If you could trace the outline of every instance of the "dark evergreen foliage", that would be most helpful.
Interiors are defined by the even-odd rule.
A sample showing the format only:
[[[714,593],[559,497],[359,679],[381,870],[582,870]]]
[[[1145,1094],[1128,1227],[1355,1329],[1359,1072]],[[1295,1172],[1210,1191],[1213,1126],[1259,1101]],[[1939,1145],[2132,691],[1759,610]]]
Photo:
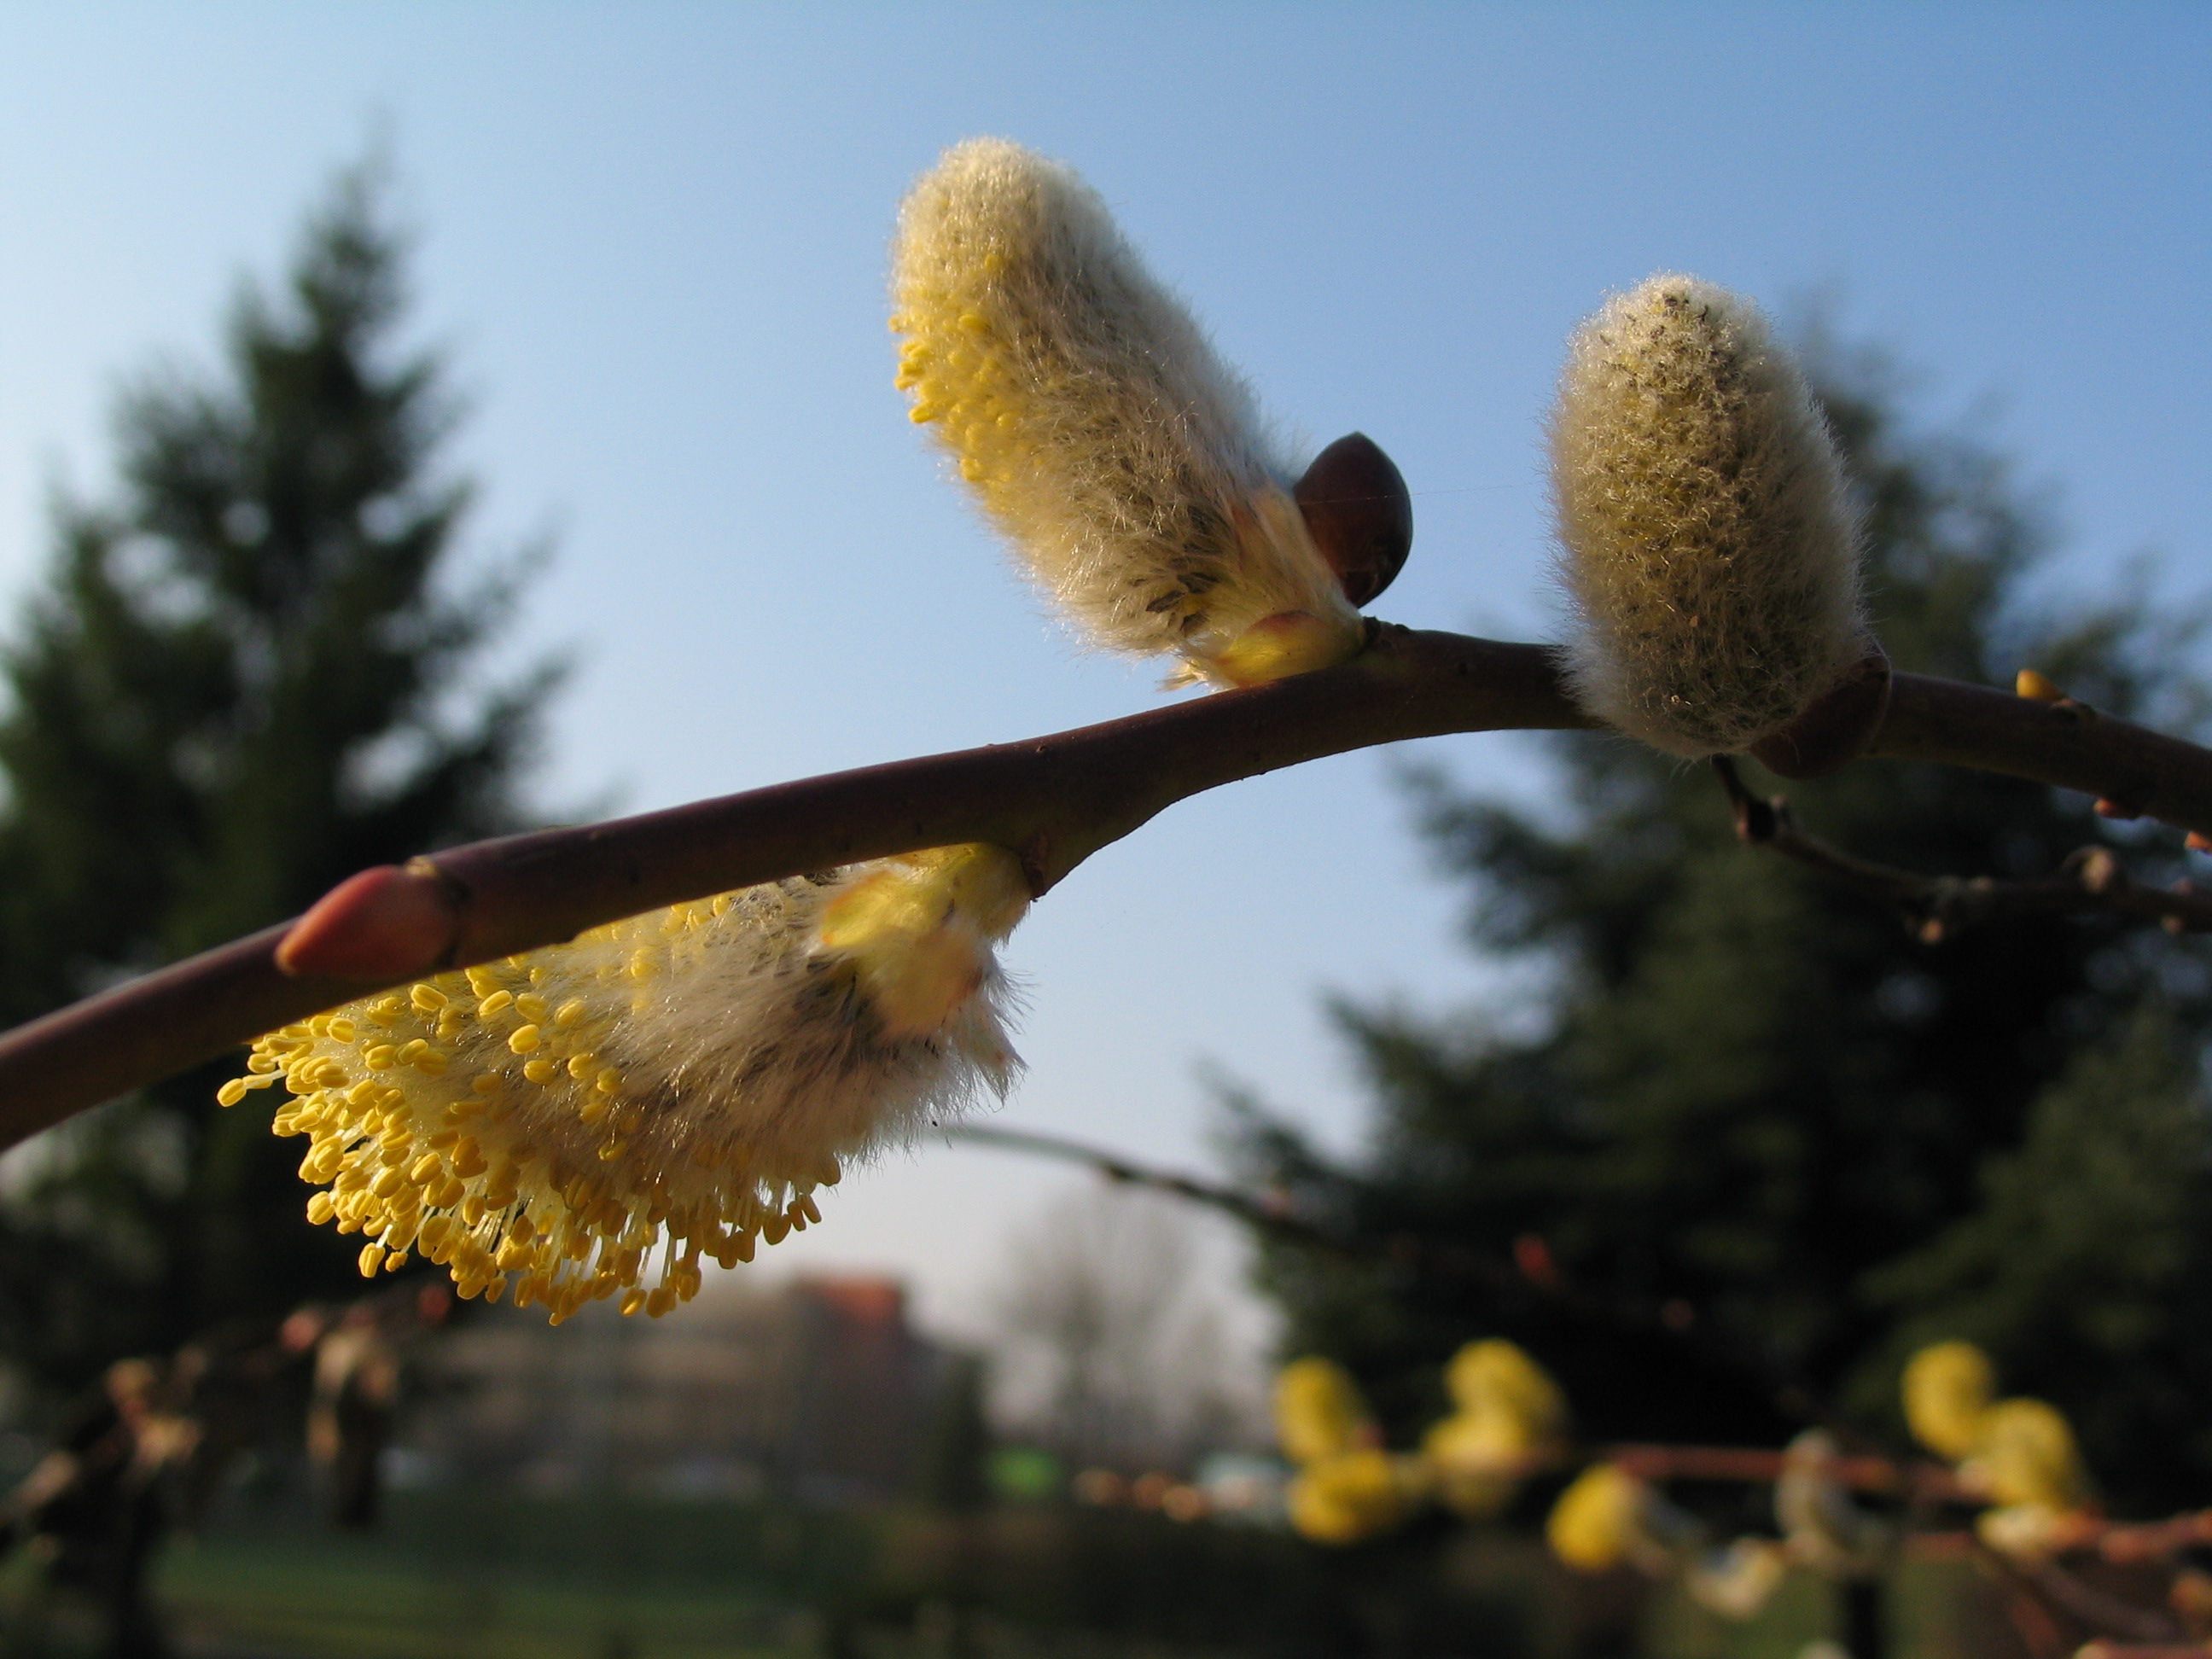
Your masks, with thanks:
[[[1374,1140],[1354,1165],[1334,1165],[1285,1127],[1248,1113],[1240,1133],[1251,1169],[1359,1234],[1476,1249],[1498,1261],[1540,1239],[1570,1286],[1601,1299],[1695,1315],[1686,1340],[1653,1324],[1628,1333],[1540,1295],[1507,1298],[1437,1270],[1358,1271],[1278,1250],[1267,1267],[1298,1349],[1337,1354],[1366,1378],[1404,1433],[1437,1411],[1439,1362],[1473,1335],[1516,1336],[1561,1376],[1589,1437],[1778,1443],[1793,1425],[1776,1398],[1793,1388],[1902,1444],[1893,1401],[1899,1363],[1921,1340],[1958,1333],[1988,1344],[2009,1391],[2044,1393],[2072,1413],[2111,1496],[2127,1507],[2204,1501],[2212,1481],[2212,1184],[2199,1062],[2212,1012],[2201,943],[2093,921],[2022,918],[1923,945],[1887,908],[1735,839],[1713,777],[1618,739],[1566,737],[1554,748],[1568,805],[1544,817],[1464,795],[1434,776],[1423,784],[1427,833],[1473,895],[1473,940],[1541,964],[1547,988],[1538,1026],[1341,1007],[1376,1095]],[[2031,664],[2095,704],[2190,727],[2202,702],[2185,662],[2188,634],[2130,595],[2037,608],[2025,596],[2039,538],[2001,467],[1969,443],[1907,435],[1877,374],[1831,359],[1826,398],[1869,512],[1873,612],[1899,667],[2001,684]],[[1930,873],[2035,876],[2103,835],[2151,872],[2180,859],[2178,836],[2112,831],[2079,799],[1992,775],[1874,762],[1786,792],[1811,829],[1856,853]],[[1754,790],[1784,787],[1748,767]]]
[[[518,825],[514,787],[532,750],[546,674],[490,694],[467,689],[475,656],[510,608],[506,580],[455,598],[447,572],[471,490],[437,465],[454,416],[434,355],[403,355],[394,343],[404,303],[402,243],[382,214],[374,169],[345,175],[310,222],[282,299],[248,293],[230,320],[222,370],[203,380],[173,374],[140,385],[118,410],[119,483],[106,502],[58,506],[53,572],[0,659],[9,698],[0,728],[0,1017],[13,1024],[112,981],[281,919],[356,868]],[[19,1153],[0,1212],[0,1352],[42,1381],[66,1386],[118,1354],[163,1347],[221,1316],[275,1311],[307,1295],[345,1291],[354,1242],[306,1224],[295,1146],[269,1135],[267,1097],[225,1114],[212,1101],[225,1064],[113,1104]]]

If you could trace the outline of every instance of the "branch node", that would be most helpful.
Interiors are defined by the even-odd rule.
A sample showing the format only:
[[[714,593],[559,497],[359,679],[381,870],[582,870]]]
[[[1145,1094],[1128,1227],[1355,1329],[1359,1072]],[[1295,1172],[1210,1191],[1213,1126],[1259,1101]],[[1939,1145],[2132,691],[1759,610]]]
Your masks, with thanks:
[[[1788,725],[1750,744],[1749,753],[1778,775],[1795,781],[1809,781],[1829,775],[1866,751],[1887,719],[1893,678],[1889,660],[1879,645],[1869,640],[1867,653],[1830,689],[1811,701]]]
[[[1764,801],[1752,795],[1745,787],[1731,756],[1716,754],[1710,762],[1729,799],[1737,836],[1747,844],[1764,845],[1772,842],[1786,818],[1786,807],[1779,796]]]
[[[1033,900],[1043,897],[1053,884],[1048,865],[1052,840],[1048,832],[1040,828],[1016,853]]]

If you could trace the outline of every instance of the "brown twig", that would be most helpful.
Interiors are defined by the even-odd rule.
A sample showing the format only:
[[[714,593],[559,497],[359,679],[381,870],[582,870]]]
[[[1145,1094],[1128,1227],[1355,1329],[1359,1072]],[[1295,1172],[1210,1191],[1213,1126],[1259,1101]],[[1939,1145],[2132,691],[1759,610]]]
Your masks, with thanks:
[[[2137,1644],[2177,1644],[2184,1634],[2179,1624],[2161,1609],[2146,1607],[2083,1579],[2055,1554],[2018,1556],[1994,1550],[1972,1532],[1919,1533],[1906,1541],[1909,1553],[1920,1559],[1980,1559],[2040,1599],[2094,1632]],[[1764,1449],[1626,1443],[1601,1449],[1597,1456],[1647,1481],[1680,1480],[1763,1485],[1778,1481],[1789,1464],[1787,1452]],[[2145,1524],[2112,1523],[2085,1515],[2058,1549],[2063,1553],[2094,1548],[2111,1562],[2138,1562],[2206,1541],[2212,1534],[2212,1510]],[[1917,1504],[1987,1501],[1961,1486],[1954,1470],[1927,1462],[1902,1463],[1880,1456],[1837,1458],[1825,1467],[1828,1476],[1844,1486],[1871,1493],[1906,1495]],[[2167,1648],[2116,1649],[2148,1657]],[[2206,1648],[2190,1650],[2202,1658]]]
[[[1082,1164],[1115,1183],[1140,1187],[1206,1206],[1285,1242],[1337,1255],[1364,1255],[1355,1242],[1300,1216],[1287,1204],[1272,1194],[1256,1194],[1179,1172],[1158,1169],[1067,1137],[994,1125],[960,1124],[945,1129],[949,1139]],[[1512,1272],[1502,1263],[1498,1266],[1502,1275]]]
[[[2136,883],[2111,849],[2096,845],[2076,849],[2051,875],[2027,880],[1928,876],[1849,854],[1802,830],[1782,795],[1761,800],[1748,793],[1732,759],[1722,755],[1711,762],[1731,805],[1738,836],[1748,844],[1763,846],[1902,910],[1923,943],[1935,944],[1967,927],[2008,916],[2033,914],[2106,914],[2155,922],[2173,933],[2212,931],[2212,893],[2197,891],[2186,879],[2170,890]]]
[[[2185,1513],[2156,1522],[2105,1523],[2095,1538],[2098,1547],[2106,1559],[2118,1563],[2167,1558],[2190,1548],[2212,1546],[2212,1509]]]
[[[946,1131],[953,1139],[1085,1164],[1115,1182],[1139,1186],[1206,1205],[1291,1244],[1352,1259],[1408,1259],[1406,1239],[1360,1240],[1322,1226],[1270,1197],[1145,1164],[1064,1136],[995,1126],[961,1124]],[[2163,1612],[2142,1608],[2081,1579],[2055,1559],[2018,1560],[1993,1551],[1972,1531],[1917,1533],[1907,1546],[1917,1556],[1989,1560],[2021,1586],[2093,1629],[2141,1643],[2170,1642],[2180,1632]],[[1593,1459],[1618,1465],[1644,1480],[1767,1485],[1780,1480],[1790,1460],[1784,1449],[1629,1443],[1596,1448]],[[1950,1468],[1931,1462],[1861,1455],[1835,1458],[1825,1466],[1829,1476],[1850,1489],[1903,1498],[1918,1512],[1931,1505],[1986,1502]],[[2069,1551],[2094,1549],[2108,1561],[2135,1564],[2212,1542],[2212,1510],[2147,1523],[2112,1522],[2093,1514],[2081,1516],[2059,1547]],[[1617,1323],[1649,1324],[1644,1311],[1572,1291],[1553,1273],[1540,1273],[1455,1247],[1424,1262],[1525,1295],[1532,1291],[1578,1313]],[[1679,1322],[1662,1320],[1662,1328],[1681,1337],[1689,1334]],[[1526,1474],[1557,1462],[1547,1456],[1531,1460]],[[2143,1649],[2142,1659],[2165,1650]]]
[[[2212,1546],[2212,1510],[2188,1511],[2155,1522],[2115,1522],[2091,1514],[2069,1517],[2069,1524],[2052,1547],[2061,1553],[2093,1548],[2106,1560],[2126,1565],[2169,1559],[2188,1550]],[[1916,1535],[1916,1546],[1937,1554],[1960,1554],[1980,1547],[1974,1534],[1967,1532],[1929,1532]]]
[[[1425,1268],[1479,1282],[1492,1291],[1601,1306],[1586,1294],[1571,1290],[1548,1264],[1537,1273],[1512,1261],[1488,1256],[1455,1244],[1440,1245],[1405,1234],[1364,1237],[1329,1228],[1303,1216],[1273,1194],[1257,1194],[1176,1171],[1162,1170],[1068,1137],[993,1125],[962,1124],[946,1129],[948,1138],[1084,1164],[1115,1182],[1158,1191],[1213,1208],[1282,1242],[1351,1261]],[[1610,1303],[1601,1304],[1610,1322],[1682,1331],[1686,1322],[1639,1306],[1632,1314]]]
[[[1633,1443],[1605,1448],[1600,1457],[1649,1482],[1676,1480],[1717,1483],[1770,1484],[1780,1479],[1790,1463],[1787,1451],[1773,1449]],[[1903,1462],[1881,1456],[1856,1455],[1835,1458],[1824,1465],[1826,1474],[1844,1486],[1868,1492],[1903,1495],[1924,1502],[1971,1501],[1951,1469],[1923,1461]]]
[[[2185,1642],[2181,1626],[2166,1613],[2090,1584],[2054,1557],[2016,1557],[1993,1549],[1972,1531],[1918,1532],[1905,1540],[1905,1554],[1916,1560],[1974,1561],[2006,1584],[2010,1592],[2002,1605],[2024,1646],[2039,1659],[2061,1659],[2070,1653],[2077,1659],[2205,1659],[2212,1646]]]
[[[349,966],[363,977],[283,972],[276,957],[291,929],[272,928],[106,992],[0,1036],[0,1146],[339,1001],[447,966],[465,965],[567,939],[586,927],[682,900],[874,856],[963,842],[992,842],[1020,854],[1037,893],[1173,802],[1223,784],[1325,756],[1412,738],[1485,730],[1582,728],[1592,724],[1569,696],[1552,649],[1375,624],[1370,647],[1340,666],[1048,737],[831,775],[595,826],[538,833],[447,850],[381,877],[375,901],[406,918],[401,953],[371,954],[373,972],[338,945],[290,961]],[[1900,673],[1869,753],[1990,769],[2091,793],[2124,810],[2212,834],[2212,752],[2075,707]]]
[[[2048,702],[1931,677],[1902,673],[1894,675],[1887,717],[1865,751],[1865,757],[1916,760],[1994,772],[2078,791],[2108,805],[2111,817],[2149,817],[2187,830],[2212,834],[2203,820],[2212,807],[2212,751],[2106,714],[2069,699]]]
[[[1541,1242],[1532,1234],[1517,1239],[1510,1259],[1407,1232],[1361,1235],[1324,1226],[1277,1199],[1148,1165],[1070,1138],[1000,1126],[963,1124],[947,1129],[950,1138],[1085,1164],[1115,1182],[1159,1191],[1214,1208],[1284,1243],[1353,1262],[1419,1273],[1480,1287],[1487,1296],[1507,1304],[1537,1304],[1618,1334],[1656,1336],[1697,1354],[1703,1361],[1754,1381],[1782,1416],[1808,1422],[1829,1422],[1831,1416],[1808,1382],[1782,1371],[1765,1352],[1747,1348],[1679,1299],[1632,1298],[1605,1294],[1573,1283],[1560,1273]]]
[[[1590,723],[1565,696],[1549,649],[1381,627],[1372,646],[1350,664],[1263,686],[1220,694],[1053,736],[819,776],[592,826],[538,832],[444,850],[405,872],[441,909],[447,926],[421,958],[364,980],[287,974],[276,960],[288,923],[148,975],[0,1036],[0,1147],[104,1100],[220,1054],[260,1034],[380,987],[568,939],[590,927],[684,900],[920,848],[982,841],[1018,851],[1040,894],[1090,855],[1186,796],[1279,768],[1376,744],[1464,730],[1578,727]]]
[[[2060,1610],[2074,1618],[2096,1635],[2118,1638],[2134,1644],[2179,1644],[2186,1635],[2178,1622],[2162,1611],[2143,1607],[2087,1582],[2053,1559],[1996,1557],[2002,1567]]]

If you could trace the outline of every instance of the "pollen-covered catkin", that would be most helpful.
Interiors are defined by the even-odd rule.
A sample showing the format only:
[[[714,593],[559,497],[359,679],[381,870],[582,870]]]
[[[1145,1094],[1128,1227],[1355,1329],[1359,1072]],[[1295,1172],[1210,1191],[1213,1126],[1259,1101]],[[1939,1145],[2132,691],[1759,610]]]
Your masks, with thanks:
[[[1531,1466],[1562,1449],[1569,1420],[1566,1402],[1556,1382],[1518,1345],[1499,1339],[1489,1339],[1464,1345],[1446,1367],[1446,1384],[1456,1409],[1427,1431],[1421,1447],[1443,1502],[1468,1518],[1484,1518],[1499,1512],[1511,1501]]]
[[[1665,751],[1692,757],[1740,750],[1789,723],[1867,652],[1857,574],[1858,528],[1832,436],[1805,384],[1753,305],[1718,288],[1680,275],[1659,275],[1611,301],[1575,334],[1549,433],[1563,578],[1577,615],[1569,660],[1577,694],[1592,714]]]
[[[1016,858],[993,846],[940,848],[741,890],[596,928],[574,940],[363,1000],[264,1036],[219,1097],[226,1106],[280,1081],[294,1097],[276,1115],[276,1133],[307,1136],[308,1217],[363,1236],[362,1273],[397,1269],[414,1252],[449,1267],[462,1295],[545,1305],[557,1323],[589,1300],[620,1296],[623,1312],[662,1313],[698,1291],[702,1255],[730,1267],[820,1217],[812,1192],[839,1179],[842,1165],[988,1091],[1002,1094],[1019,1065],[1003,1030],[1004,982],[994,950],[1025,912],[1030,890]]]
[[[1905,1366],[1901,1380],[1902,1405],[1909,1430],[1921,1445],[1954,1463],[1972,1454],[1996,1393],[1996,1372],[1988,1355],[1974,1344],[1955,1340],[1927,1346],[1914,1353]]]
[[[1609,1571],[1625,1561],[1644,1561],[1656,1555],[1645,1522],[1652,1495],[1644,1482],[1618,1465],[1601,1462],[1588,1468],[1563,1492],[1547,1515],[1546,1539],[1555,1558],[1573,1571],[1593,1574]]]
[[[1364,627],[1313,540],[1291,492],[1293,472],[1267,439],[1248,386],[1218,359],[1196,322],[1145,269],[1099,199],[1071,170],[1005,141],[981,138],[956,146],[914,187],[902,209],[894,256],[894,329],[905,337],[896,383],[913,394],[912,419],[928,426],[1028,573],[1096,644],[1135,655],[1178,654],[1183,678],[1245,684],[1342,660],[1360,647]]]
[[[1292,1528],[1312,1542],[1351,1545],[1400,1525],[1418,1509],[1426,1493],[1426,1471],[1420,1460],[1386,1452],[1355,1382],[1341,1367],[1327,1359],[1306,1357],[1286,1366],[1278,1378],[1274,1401],[1279,1442],[1285,1455],[1299,1467],[1285,1496]]]

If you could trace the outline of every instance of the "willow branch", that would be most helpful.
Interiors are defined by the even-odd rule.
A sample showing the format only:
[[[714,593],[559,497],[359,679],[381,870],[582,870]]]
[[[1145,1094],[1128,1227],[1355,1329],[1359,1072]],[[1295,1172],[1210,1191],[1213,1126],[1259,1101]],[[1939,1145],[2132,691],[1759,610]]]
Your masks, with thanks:
[[[825,775],[593,826],[538,832],[451,849],[380,873],[360,892],[402,921],[386,948],[345,973],[306,971],[292,924],[273,927],[107,991],[0,1036],[0,1146],[106,1099],[210,1059],[308,1013],[443,967],[463,966],[565,940],[592,925],[738,887],[930,846],[983,841],[1018,851],[1039,895],[1096,852],[1187,796],[1288,765],[1406,738],[1491,730],[1584,728],[1593,724],[1569,696],[1552,649],[1376,624],[1369,649],[1340,666],[1047,737]],[[2069,704],[2039,702],[1978,687],[1900,674],[1869,754],[1994,770],[2095,795],[2126,810],[2212,835],[2212,752]],[[278,957],[288,939],[295,949],[287,972]]]
[[[1321,1225],[1267,1194],[1258,1194],[1146,1164],[1072,1138],[1002,1126],[959,1125],[946,1132],[955,1139],[1085,1164],[1116,1183],[1137,1186],[1204,1205],[1292,1245],[1349,1259],[1409,1261],[1406,1239],[1358,1237]],[[1790,1454],[1778,1449],[1627,1443],[1595,1448],[1591,1458],[1616,1464],[1644,1480],[1770,1485],[1780,1480],[1790,1466]],[[2150,1522],[2121,1522],[2084,1513],[2057,1546],[2062,1551],[2093,1550],[2115,1563],[2161,1559],[2212,1543],[2212,1511],[2201,1510]],[[1833,1458],[1826,1467],[1828,1477],[1853,1490],[1923,1504],[1984,1504],[1988,1498],[1961,1482],[1956,1470],[1927,1460],[1860,1454]],[[1419,1250],[1423,1265],[1477,1279],[1487,1287],[1566,1301],[1573,1311],[1617,1324],[1647,1325],[1644,1310],[1571,1292],[1557,1277],[1454,1247],[1446,1251]],[[2142,1640],[2168,1633],[2161,1615],[2143,1611],[2091,1589],[2050,1562],[2033,1568],[2036,1586],[2096,1626]],[[2009,1558],[1996,1557],[1972,1532],[1918,1534],[1911,1541],[1947,1555],[1972,1554],[2010,1565]],[[1662,1328],[1686,1336],[1680,1321],[1666,1320]]]
[[[1777,1449],[1630,1443],[1602,1448],[1597,1456],[1647,1481],[1683,1480],[1710,1483],[1771,1484],[1780,1480],[1790,1464],[1788,1452]],[[1844,1486],[1875,1494],[1906,1496],[1919,1501],[1971,1501],[1951,1469],[1924,1461],[1903,1462],[1876,1455],[1835,1457],[1823,1466],[1828,1477]]]
[[[1683,1300],[1626,1297],[1578,1285],[1560,1273],[1541,1240],[1531,1233],[1516,1240],[1510,1258],[1486,1254],[1455,1241],[1430,1238],[1411,1232],[1365,1232],[1328,1226],[1304,1216],[1272,1193],[1257,1194],[1151,1166],[1068,1137],[990,1125],[959,1125],[947,1131],[951,1138],[1084,1164],[1117,1183],[1144,1187],[1211,1207],[1284,1244],[1361,1266],[1420,1273],[1476,1289],[1495,1304],[1509,1307],[1537,1306],[1618,1335],[1655,1336],[1759,1386],[1782,1416],[1827,1423],[1832,1417],[1805,1380],[1785,1372],[1766,1354],[1736,1340]]]
[[[1653,1325],[1679,1332],[1689,1322],[1650,1309],[1626,1314],[1621,1306],[1571,1291],[1541,1250],[1528,1252],[1525,1264],[1483,1255],[1455,1243],[1439,1244],[1407,1234],[1368,1235],[1326,1226],[1305,1217],[1274,1194],[1257,1194],[1149,1165],[1072,1138],[994,1125],[960,1124],[945,1131],[950,1138],[1083,1164],[1118,1184],[1136,1186],[1181,1198],[1220,1212],[1279,1242],[1352,1261],[1419,1268],[1477,1283],[1492,1293],[1587,1303],[1612,1324]]]
[[[1212,1208],[1283,1242],[1335,1255],[1360,1255],[1354,1242],[1301,1217],[1288,1205],[1267,1194],[1257,1194],[1176,1171],[1164,1170],[1070,1138],[994,1125],[960,1124],[945,1132],[953,1139],[1081,1164],[1114,1182],[1156,1191]]]
[[[2051,1543],[2051,1549],[2061,1555],[2093,1550],[2108,1561],[2125,1565],[2162,1561],[2212,1547],[2212,1510],[2185,1511],[2165,1519],[2146,1522],[2114,1521],[2093,1513],[2074,1515]],[[1972,1534],[1929,1533],[1919,1534],[1920,1540],[1939,1546],[1948,1540],[1961,1553],[1976,1548]]]
[[[430,936],[416,957],[359,976],[286,972],[277,955],[293,925],[281,925],[128,982],[0,1036],[0,1145],[9,1144],[106,1099],[227,1052],[259,1034],[386,985],[566,940],[595,925],[732,889],[927,847],[984,842],[1018,852],[1036,891],[1042,894],[1096,850],[1130,833],[1173,802],[1228,782],[1371,744],[1455,732],[1588,726],[1565,693],[1548,649],[1382,627],[1370,648],[1342,666],[1038,738],[827,775],[591,826],[543,831],[444,850],[385,876],[379,896],[388,909],[407,909],[410,937]]]
[[[1730,757],[1721,756],[1711,763],[1731,805],[1737,835],[1748,844],[1765,848],[1905,912],[1920,940],[1931,945],[1976,924],[2027,914],[2102,914],[2156,923],[2173,933],[2212,931],[2212,894],[2199,891],[2185,879],[2169,890],[2134,881],[2112,849],[2096,845],[2078,848],[2051,875],[2032,879],[2005,880],[1985,877],[1926,876],[1850,854],[1804,830],[1781,795],[1762,800],[1750,794]]]
[[[2002,1567],[2098,1636],[2118,1637],[2124,1644],[2162,1647],[2182,1643],[2186,1634],[2178,1621],[2160,1610],[2143,1607],[2088,1583],[2053,1559],[1998,1556]],[[2199,1643],[2193,1651],[2201,1659],[2207,1650]]]

